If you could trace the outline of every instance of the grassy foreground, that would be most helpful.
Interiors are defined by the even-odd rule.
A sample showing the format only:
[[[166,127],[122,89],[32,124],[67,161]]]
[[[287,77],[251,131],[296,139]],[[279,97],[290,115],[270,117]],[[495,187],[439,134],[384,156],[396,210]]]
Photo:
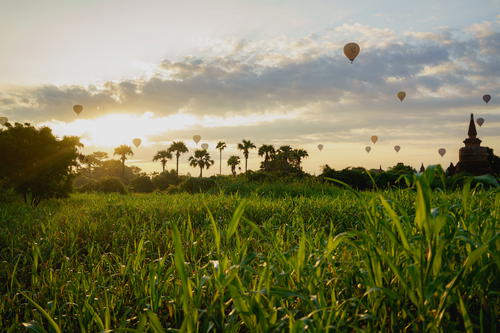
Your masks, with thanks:
[[[499,233],[500,193],[489,191],[431,192],[424,174],[413,189],[358,193],[342,190],[327,195],[274,198],[260,196],[165,194],[130,195],[78,194],[68,199],[43,202],[37,209],[16,202],[0,203],[0,327],[8,332],[29,329],[40,332],[145,331],[161,332],[176,329],[188,331],[359,331],[492,331],[498,331],[500,244]]]

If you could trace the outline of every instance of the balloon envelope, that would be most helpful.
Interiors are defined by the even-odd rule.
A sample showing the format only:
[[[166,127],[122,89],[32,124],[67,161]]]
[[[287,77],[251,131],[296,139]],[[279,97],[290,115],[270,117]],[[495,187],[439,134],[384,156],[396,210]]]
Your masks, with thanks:
[[[398,99],[402,102],[405,98],[406,97],[406,93],[403,91],[401,91],[397,93],[397,95]]]
[[[83,106],[81,105],[74,105],[73,107],[73,111],[78,115],[82,112],[83,108]]]
[[[193,136],[193,140],[197,145],[198,143],[201,139],[201,136],[199,135],[195,135]]]
[[[483,100],[486,104],[487,103],[490,101],[491,97],[489,94],[485,94],[484,96],[483,94]]]
[[[444,148],[440,148],[438,151],[438,152],[442,158],[446,153],[446,149]]]
[[[371,147],[370,146],[366,146],[365,149],[368,154],[371,150]]]
[[[134,138],[133,140],[133,144],[137,147],[139,147],[142,141],[140,138]]]
[[[318,144],[318,146],[317,146],[320,151],[322,150],[324,146],[322,145],[324,144]]]
[[[371,140],[374,145],[378,140],[378,136],[375,136],[375,135],[371,137]]]
[[[358,44],[354,43],[349,43],[344,46],[344,52],[345,56],[351,61],[351,64],[355,58],[356,58],[360,51],[360,48]]]
[[[394,146],[394,150],[397,152],[399,152],[401,148],[399,145],[395,145],[397,146]]]
[[[484,122],[484,119],[482,118],[477,118],[476,123],[477,121],[477,124],[481,127]]]
[[[208,150],[209,145],[207,143],[203,143],[201,146],[202,148],[206,150],[207,148]]]
[[[8,118],[6,117],[0,117],[0,125],[4,125],[8,122]]]

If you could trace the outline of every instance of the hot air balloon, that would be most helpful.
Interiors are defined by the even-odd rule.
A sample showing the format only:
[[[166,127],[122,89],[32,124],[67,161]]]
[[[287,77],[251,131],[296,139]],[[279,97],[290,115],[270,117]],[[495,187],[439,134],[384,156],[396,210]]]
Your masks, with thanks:
[[[481,127],[484,122],[484,119],[482,118],[477,118],[476,123],[477,121],[477,124]]]
[[[368,154],[371,150],[371,147],[370,146],[366,146],[365,149]]]
[[[204,144],[201,144],[202,149],[207,150],[209,146],[207,143],[202,143]]]
[[[397,152],[399,152],[401,148],[399,145],[395,145],[397,146],[394,146],[394,150]]]
[[[444,148],[440,148],[438,151],[438,152],[442,158],[446,153],[446,149]]]
[[[398,99],[402,102],[405,98],[406,97],[406,93],[403,91],[399,91],[397,94]]]
[[[324,147],[323,144],[318,144],[317,148],[321,151],[323,148]]]
[[[349,43],[344,46],[344,53],[345,55],[351,62],[352,63],[359,53],[360,52],[360,48],[358,44],[354,43]]]
[[[372,136],[371,135],[371,140],[374,145],[378,140],[378,136],[374,136],[376,135]]]
[[[138,148],[140,145],[142,141],[140,138],[134,138],[133,140],[133,144]]]
[[[83,108],[83,106],[81,105],[74,105],[73,107],[73,111],[78,115],[82,112]]]
[[[0,125],[4,125],[8,122],[8,118],[6,117],[0,117]]]
[[[483,94],[483,100],[486,104],[487,103],[490,101],[491,97],[489,94],[485,94],[484,96]]]
[[[195,135],[193,136],[193,140],[197,145],[198,143],[201,139],[201,136],[199,135]]]

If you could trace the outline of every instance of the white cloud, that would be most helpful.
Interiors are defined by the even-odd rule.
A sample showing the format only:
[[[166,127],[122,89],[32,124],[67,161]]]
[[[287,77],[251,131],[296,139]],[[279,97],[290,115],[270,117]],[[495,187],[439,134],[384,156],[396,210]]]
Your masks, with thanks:
[[[94,86],[47,86],[3,89],[0,95],[0,112],[15,120],[49,124],[57,134],[81,134],[87,144],[112,146],[130,141],[132,137],[142,137],[146,148],[178,138],[190,138],[195,130],[211,142],[223,137],[235,142],[244,137],[253,137],[261,143],[271,142],[313,145],[319,141],[327,143],[361,144],[370,133],[376,132],[389,142],[408,139],[408,145],[417,145],[425,141],[424,136],[443,141],[452,141],[463,136],[463,114],[480,111],[482,94],[488,92],[492,94],[500,89],[500,65],[498,57],[500,38],[496,25],[483,23],[465,29],[475,37],[460,36],[445,29],[439,32],[409,32],[398,34],[388,29],[381,29],[359,24],[344,25],[300,38],[278,37],[265,40],[235,39],[215,41],[211,48],[195,56],[163,61],[150,77],[109,82]],[[343,43],[353,39],[362,45],[361,53],[351,66],[342,54]],[[498,129],[499,113],[488,113],[489,131]],[[77,120],[71,108],[73,104],[84,104],[84,111]],[[407,92],[407,99],[401,104],[394,95],[399,89]],[[110,129],[109,123],[121,124]],[[487,107],[496,108],[493,101]]]

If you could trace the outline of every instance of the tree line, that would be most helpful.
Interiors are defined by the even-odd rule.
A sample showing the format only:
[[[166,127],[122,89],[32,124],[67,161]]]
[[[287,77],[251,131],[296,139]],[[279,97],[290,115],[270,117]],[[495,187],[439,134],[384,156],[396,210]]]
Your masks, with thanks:
[[[216,163],[206,149],[196,149],[188,159],[189,165],[200,170],[198,179],[179,175],[179,157],[189,151],[185,143],[181,141],[175,141],[166,149],[158,151],[151,159],[161,164],[162,172],[151,176],[142,173],[138,166],[127,166],[126,162],[134,153],[130,146],[124,145],[115,148],[113,153],[118,159],[110,159],[107,153],[98,151],[84,156],[79,150],[84,146],[78,137],[66,136],[61,139],[54,136],[48,127],[36,128],[28,123],[6,123],[4,128],[0,130],[0,201],[3,195],[11,190],[21,195],[27,203],[36,205],[42,200],[46,198],[67,196],[72,190],[73,186],[106,192],[126,192],[123,182],[135,191],[151,191],[155,189],[163,190],[178,185],[191,192],[214,187],[216,177],[203,178],[203,170],[208,169]],[[347,168],[337,171],[325,165],[321,175],[315,177],[303,172],[301,164],[303,159],[308,157],[307,151],[286,145],[276,148],[272,145],[264,144],[258,148],[251,140],[243,140],[236,146],[242,153],[244,161],[244,171],[241,180],[252,182],[271,182],[313,178],[325,183],[334,178],[356,189],[370,189],[375,185],[379,188],[386,188],[394,186],[405,186],[402,176],[417,172],[412,167],[399,164],[387,170],[371,170],[371,175],[363,168]],[[254,148],[262,159],[259,172],[248,171],[248,160],[250,153]],[[236,176],[236,168],[241,168],[242,160],[238,155],[230,155],[226,164],[231,167],[231,175]],[[222,174],[222,151],[228,147],[225,142],[221,141],[215,146],[219,152],[219,174]],[[465,181],[463,175],[448,176],[446,180],[452,187]],[[176,168],[169,172],[166,166],[175,156]],[[492,186],[499,186],[495,178],[476,179],[488,182]],[[500,175],[500,163],[495,163],[494,175]],[[232,183],[240,185],[239,178]],[[221,180],[228,181],[231,177],[227,177]],[[99,188],[95,187],[97,179]]]
[[[307,151],[303,149],[295,149],[288,145],[284,145],[276,148],[272,145],[264,144],[258,148],[258,154],[265,159],[260,164],[260,169],[265,171],[302,172],[301,164],[303,159],[309,156]],[[161,163],[162,172],[166,171],[167,162],[175,157],[176,161],[176,175],[179,176],[179,159],[182,154],[189,152],[186,144],[182,141],[175,141],[166,149],[160,150],[153,156],[152,161]],[[188,159],[189,165],[200,170],[199,177],[203,177],[203,170],[208,169],[216,163],[206,149],[196,149],[193,154]],[[104,159],[108,158],[107,153],[101,152],[95,152],[88,155],[81,155],[79,158],[80,163],[87,166],[90,174],[93,167],[100,164]],[[122,178],[125,178],[125,163],[129,157],[134,155],[132,147],[127,145],[121,145],[114,149],[114,156],[118,155],[122,165]],[[244,171],[248,172],[248,159],[251,150],[258,147],[252,141],[243,139],[241,143],[238,143],[237,148],[242,151],[245,162]],[[240,156],[232,155],[227,159],[227,164],[231,169],[231,174],[236,175],[236,169],[241,163]],[[222,175],[222,152],[227,146],[225,142],[219,141],[215,147],[219,152],[219,174]]]

